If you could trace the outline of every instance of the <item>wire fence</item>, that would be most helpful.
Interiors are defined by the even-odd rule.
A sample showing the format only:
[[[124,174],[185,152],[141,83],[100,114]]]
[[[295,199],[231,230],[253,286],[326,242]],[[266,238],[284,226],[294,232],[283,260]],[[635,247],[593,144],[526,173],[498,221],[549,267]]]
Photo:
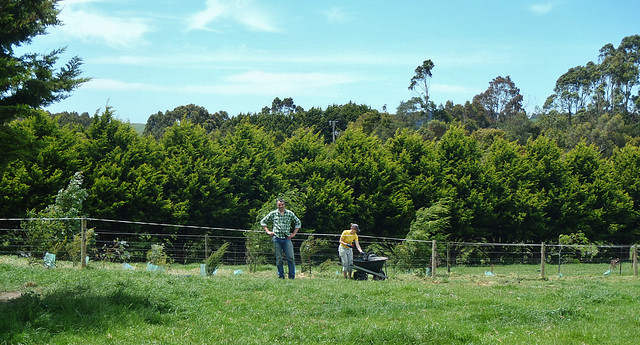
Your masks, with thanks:
[[[0,255],[16,255],[26,257],[35,262],[42,261],[46,253],[55,253],[60,260],[86,261],[137,262],[149,262],[159,251],[166,263],[183,264],[204,263],[208,256],[226,243],[230,243],[221,259],[222,264],[235,266],[274,263],[274,257],[270,239],[262,230],[238,229],[89,218],[0,218]],[[515,266],[524,265],[529,273],[537,276],[554,275],[579,275],[600,274],[637,275],[637,245],[605,245],[587,244],[577,245],[534,243],[496,243],[444,242],[359,235],[359,242],[366,252],[387,258],[386,267],[395,272],[414,273],[429,276],[459,274],[477,274],[494,275],[517,270]],[[299,232],[292,240],[295,250],[297,264],[308,267],[329,266],[340,264],[337,250],[340,233],[309,233]]]

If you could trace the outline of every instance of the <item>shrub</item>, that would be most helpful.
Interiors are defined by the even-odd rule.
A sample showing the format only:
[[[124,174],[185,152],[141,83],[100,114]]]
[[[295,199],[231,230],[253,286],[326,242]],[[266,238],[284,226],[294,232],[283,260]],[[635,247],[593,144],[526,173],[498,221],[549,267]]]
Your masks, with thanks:
[[[33,210],[28,211],[28,217],[37,219],[23,222],[22,227],[25,231],[28,249],[26,249],[29,253],[32,260],[39,259],[44,252],[49,252],[58,255],[62,254],[61,251],[67,248],[67,244],[75,237],[73,235],[81,228],[80,219],[60,220],[56,218],[77,218],[81,217],[82,204],[89,194],[85,189],[80,187],[83,181],[82,172],[76,172],[65,189],[59,190],[54,203],[48,206],[43,210],[39,211]]]
[[[127,241],[116,239],[113,245],[109,246],[103,245],[102,251],[99,255],[100,260],[105,261],[111,262],[115,261],[128,262],[131,258],[131,254],[128,250],[128,245]]]
[[[207,275],[212,275],[215,270],[217,269],[222,261],[223,256],[225,255],[230,245],[230,242],[224,242],[220,247],[207,258],[205,262],[206,270]]]
[[[311,268],[314,263],[313,256],[330,245],[328,241],[324,239],[316,238],[312,235],[309,235],[305,241],[303,241],[300,247],[300,253],[302,260],[302,271],[305,271],[305,266],[311,273]]]
[[[249,272],[256,272],[258,266],[266,263],[266,258],[263,253],[267,252],[273,248],[269,237],[263,232],[245,232],[246,242],[245,241],[246,251],[246,263],[249,267]]]
[[[152,264],[159,266],[163,266],[167,264],[170,260],[169,256],[165,252],[164,244],[152,244],[151,249],[147,253],[147,261]]]
[[[79,234],[74,235],[73,241],[66,244],[66,250],[69,255],[70,259],[73,261],[74,265],[82,260],[81,256],[82,246],[82,233],[77,233]],[[86,247],[90,248],[95,247],[96,241],[96,235],[93,228],[86,231]]]

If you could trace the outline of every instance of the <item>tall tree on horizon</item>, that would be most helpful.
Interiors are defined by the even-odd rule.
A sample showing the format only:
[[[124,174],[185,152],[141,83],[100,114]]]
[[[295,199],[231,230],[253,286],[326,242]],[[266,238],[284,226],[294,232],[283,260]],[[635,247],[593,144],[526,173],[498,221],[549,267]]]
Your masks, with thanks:
[[[489,83],[489,88],[483,93],[474,96],[474,101],[477,101],[488,111],[492,121],[496,123],[502,122],[514,116],[519,112],[523,111],[523,97],[520,93],[520,89],[516,87],[515,83],[511,80],[510,76],[503,77],[498,76]]]
[[[81,73],[81,59],[75,56],[59,69],[56,67],[59,56],[64,52],[65,48],[55,49],[46,54],[30,53],[20,56],[15,55],[14,48],[28,45],[34,37],[46,34],[46,28],[62,24],[57,18],[59,12],[57,8],[58,0],[0,0],[0,150],[3,154],[0,158],[0,167],[4,166],[14,159],[18,159],[24,155],[25,147],[14,144],[22,141],[8,124],[13,119],[29,116],[33,111],[69,97],[71,92],[88,79],[79,77]]]
[[[62,24],[57,17],[59,13],[57,7],[59,0],[0,0],[0,125],[21,115],[19,109],[24,108],[37,108],[57,102],[70,96],[70,92],[89,79],[80,77],[82,60],[78,57],[74,57],[58,70],[54,67],[58,61],[59,55],[63,53],[65,48],[55,49],[46,54],[30,53],[20,56],[15,56],[14,47],[28,45],[34,37],[46,34],[46,28]]]
[[[419,66],[415,70],[415,75],[411,78],[411,82],[408,89],[417,93],[423,110],[428,113],[429,104],[430,100],[429,94],[430,80],[432,76],[432,71],[435,65],[430,59],[427,59]]]

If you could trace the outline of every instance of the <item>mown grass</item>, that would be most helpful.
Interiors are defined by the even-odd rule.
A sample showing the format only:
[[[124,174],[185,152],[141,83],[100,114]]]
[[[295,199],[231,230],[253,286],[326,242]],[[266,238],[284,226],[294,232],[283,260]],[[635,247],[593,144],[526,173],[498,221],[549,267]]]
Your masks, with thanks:
[[[293,280],[277,280],[273,266],[266,266],[260,272],[234,275],[234,271],[245,267],[222,267],[215,277],[201,277],[197,265],[174,267],[165,272],[146,272],[141,264],[135,271],[124,271],[117,265],[94,265],[93,269],[81,270],[62,263],[54,270],[28,265],[16,258],[0,257],[0,293],[14,292],[13,297],[0,300],[0,343],[19,344],[262,344],[270,343],[303,344],[635,344],[640,336],[640,278],[627,275],[563,277],[544,280],[528,273],[533,267],[511,267],[511,273],[487,276],[476,268],[467,268],[473,272],[439,276],[435,281],[408,274],[393,274],[391,279],[383,281],[346,281],[332,271],[319,272]]]

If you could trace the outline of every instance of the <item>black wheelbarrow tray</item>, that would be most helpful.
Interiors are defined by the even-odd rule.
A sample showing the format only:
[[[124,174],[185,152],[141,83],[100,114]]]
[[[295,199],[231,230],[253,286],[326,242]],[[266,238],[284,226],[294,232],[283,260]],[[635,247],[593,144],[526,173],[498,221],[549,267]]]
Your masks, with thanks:
[[[365,274],[369,274],[373,275],[373,280],[383,280],[387,278],[386,274],[384,273],[383,268],[388,258],[384,257],[380,257],[373,254],[363,254],[362,258],[354,258],[352,268]]]

